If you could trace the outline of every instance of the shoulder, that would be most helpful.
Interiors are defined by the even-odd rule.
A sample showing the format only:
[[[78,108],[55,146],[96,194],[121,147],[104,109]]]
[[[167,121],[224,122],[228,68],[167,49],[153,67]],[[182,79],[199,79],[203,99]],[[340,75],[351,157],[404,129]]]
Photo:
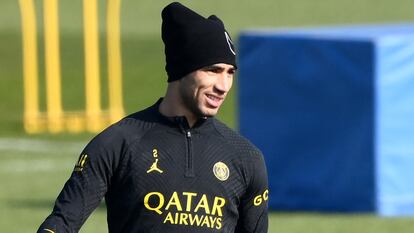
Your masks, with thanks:
[[[263,156],[260,150],[251,142],[246,138],[227,126],[223,123],[217,119],[213,119],[213,123],[217,132],[222,136],[225,142],[226,143],[233,147],[233,149],[237,151],[241,155],[247,156],[247,158],[258,159]]]
[[[119,121],[113,125],[114,130],[126,135],[134,137],[138,137],[145,133],[159,123],[158,119],[157,121],[158,116],[152,106],[148,108],[134,113],[127,116]]]
[[[140,140],[150,129],[157,125],[157,121],[155,116],[153,112],[150,107],[141,111],[131,114],[125,117],[119,121],[111,125],[105,129],[94,138],[91,142],[93,144],[98,144],[102,147],[116,147],[120,146],[127,147],[135,142]]]

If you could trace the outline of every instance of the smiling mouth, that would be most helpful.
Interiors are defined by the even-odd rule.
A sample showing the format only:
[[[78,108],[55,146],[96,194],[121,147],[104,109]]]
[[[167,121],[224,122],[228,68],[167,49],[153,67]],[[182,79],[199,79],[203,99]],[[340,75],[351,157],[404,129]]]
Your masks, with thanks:
[[[221,103],[224,98],[215,96],[216,95],[206,94],[207,98],[207,103],[212,107],[217,108],[219,107]]]

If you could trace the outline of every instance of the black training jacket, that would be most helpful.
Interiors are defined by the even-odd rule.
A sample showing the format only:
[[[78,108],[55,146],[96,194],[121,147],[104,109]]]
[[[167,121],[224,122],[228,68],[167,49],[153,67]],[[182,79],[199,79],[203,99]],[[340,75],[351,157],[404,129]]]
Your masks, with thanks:
[[[213,232],[240,233],[249,232],[262,233],[267,232],[268,222],[267,206],[268,194],[267,174],[263,157],[260,151],[245,139],[214,118],[202,118],[190,129],[184,117],[165,117],[158,112],[159,100],[155,105],[127,117],[108,128],[94,138],[82,152],[71,176],[64,186],[56,201],[53,211],[39,228],[38,232],[47,233],[78,232],[88,217],[105,197],[109,233],[153,233]]]

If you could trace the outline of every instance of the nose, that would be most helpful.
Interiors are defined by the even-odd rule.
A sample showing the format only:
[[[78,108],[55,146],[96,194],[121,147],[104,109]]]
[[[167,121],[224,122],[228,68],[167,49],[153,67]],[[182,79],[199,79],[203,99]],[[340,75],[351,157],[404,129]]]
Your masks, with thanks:
[[[228,93],[232,86],[232,82],[233,80],[232,76],[231,76],[225,72],[223,72],[218,76],[214,87],[220,94],[223,94]]]

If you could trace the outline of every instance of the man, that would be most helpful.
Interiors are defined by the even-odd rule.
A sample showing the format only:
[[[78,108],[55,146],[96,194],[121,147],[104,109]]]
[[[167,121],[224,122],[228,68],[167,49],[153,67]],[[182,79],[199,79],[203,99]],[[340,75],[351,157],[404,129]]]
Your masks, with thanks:
[[[127,117],[106,129],[92,140],[83,151],[70,178],[65,185],[56,202],[52,213],[40,227],[38,232],[77,232],[90,214],[105,196],[109,232],[169,232],[267,232],[267,201],[268,197],[267,176],[262,154],[246,140],[214,118],[231,87],[236,67],[234,48],[221,20],[214,15],[207,18],[202,17],[179,3],[173,3],[164,8],[162,15],[162,38],[165,44],[166,68],[169,83],[165,97],[150,107]]]

